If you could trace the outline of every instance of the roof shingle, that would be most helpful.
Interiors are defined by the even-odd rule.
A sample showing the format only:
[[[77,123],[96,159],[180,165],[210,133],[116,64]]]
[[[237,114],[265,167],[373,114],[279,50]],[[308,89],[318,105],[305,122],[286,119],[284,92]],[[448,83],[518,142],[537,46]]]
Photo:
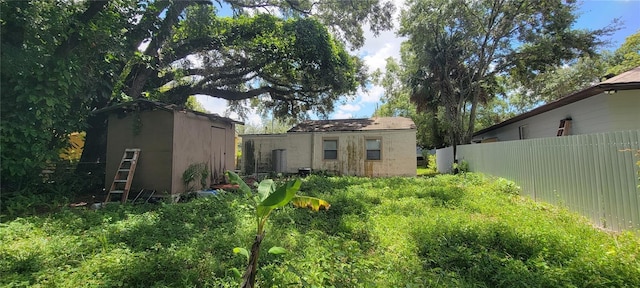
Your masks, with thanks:
[[[344,131],[359,131],[382,130],[396,130],[417,129],[414,123],[410,118],[400,117],[376,117],[372,118],[346,119],[322,120],[310,120],[302,122],[288,130],[287,132],[321,132]]]

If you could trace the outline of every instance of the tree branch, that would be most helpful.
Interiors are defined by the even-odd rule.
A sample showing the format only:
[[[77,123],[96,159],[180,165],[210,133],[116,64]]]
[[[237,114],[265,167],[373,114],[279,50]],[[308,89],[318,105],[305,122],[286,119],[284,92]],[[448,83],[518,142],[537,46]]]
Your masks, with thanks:
[[[82,32],[80,27],[84,26],[88,23],[98,14],[105,9],[105,8],[109,2],[108,0],[106,1],[89,1],[89,7],[82,14],[78,15],[76,20],[71,22],[69,30],[74,31],[70,36],[57,47],[53,55],[52,59],[66,58],[72,50],[78,46],[80,42],[80,33]]]

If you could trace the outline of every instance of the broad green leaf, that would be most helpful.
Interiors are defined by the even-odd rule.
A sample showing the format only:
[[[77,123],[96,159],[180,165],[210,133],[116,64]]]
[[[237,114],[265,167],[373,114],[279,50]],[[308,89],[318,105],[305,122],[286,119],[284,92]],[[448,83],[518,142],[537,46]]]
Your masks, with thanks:
[[[306,196],[295,196],[292,200],[292,204],[296,207],[303,208],[307,208],[313,210],[311,211],[327,210],[329,209],[331,205],[326,201],[318,198]]]
[[[233,249],[233,253],[238,254],[244,255],[247,259],[248,261],[249,259],[249,254],[247,249],[240,247],[236,247],[234,248]]]
[[[237,268],[233,267],[235,268],[232,268],[230,269],[233,273],[236,278],[241,278],[242,276],[240,272]]]
[[[274,209],[274,207],[272,206],[264,206],[258,205],[256,208],[257,217],[262,218],[268,215],[270,211]]]
[[[272,206],[275,208],[282,207],[288,203],[294,197],[296,193],[299,189],[301,185],[301,181],[297,179],[296,180],[287,182],[286,185],[281,186],[276,189],[276,191],[271,194],[258,205],[263,206],[268,206],[266,207]]]
[[[251,190],[249,186],[243,181],[239,175],[232,171],[227,171],[227,174],[232,185],[233,184],[238,184],[241,191],[247,195],[251,195]]]
[[[283,254],[287,252],[287,250],[285,248],[277,246],[273,246],[275,247],[271,247],[268,251],[268,253],[277,255],[279,254]]]
[[[261,181],[258,187],[258,198],[259,196],[258,202],[261,202],[267,198],[270,194],[274,192],[275,188],[275,184],[273,180],[271,179],[266,179],[262,181]]]

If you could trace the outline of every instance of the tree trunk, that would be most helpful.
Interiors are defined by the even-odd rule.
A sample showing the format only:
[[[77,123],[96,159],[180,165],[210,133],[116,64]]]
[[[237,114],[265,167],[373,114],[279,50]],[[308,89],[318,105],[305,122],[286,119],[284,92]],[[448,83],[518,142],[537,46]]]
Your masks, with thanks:
[[[265,234],[264,233],[257,235],[255,239],[250,252],[250,256],[249,260],[248,265],[243,275],[243,281],[240,288],[253,288],[255,285],[256,276],[259,254],[260,250],[260,246]]]
[[[461,144],[469,144],[471,141],[473,137],[474,130],[477,111],[477,106],[479,101],[479,97],[478,92],[474,92],[474,94],[472,98],[471,108],[469,116],[469,125],[467,128],[465,135],[462,137],[463,139]]]
[[[458,135],[455,134],[458,134],[454,132],[454,141],[452,141],[453,159],[453,163],[458,163],[457,155]],[[456,168],[451,171],[455,174],[457,174],[457,165]]]

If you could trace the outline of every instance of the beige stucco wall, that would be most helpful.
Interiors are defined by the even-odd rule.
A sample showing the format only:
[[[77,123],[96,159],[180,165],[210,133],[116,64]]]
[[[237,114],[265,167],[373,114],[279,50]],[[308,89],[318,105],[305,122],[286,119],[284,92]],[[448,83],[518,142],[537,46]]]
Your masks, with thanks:
[[[142,148],[133,180],[131,193],[137,193],[141,188],[154,189],[160,192],[171,190],[171,169],[166,169],[172,165],[172,141],[173,129],[172,112],[158,110],[139,113],[140,125],[138,134],[134,135],[134,120],[139,118],[131,113],[121,119],[116,113],[109,116],[107,144],[107,160],[105,184],[105,189],[109,189],[114,179],[115,172],[119,165],[126,148]]]
[[[273,149],[286,149],[287,167],[287,173],[297,173],[299,168],[309,167],[315,170],[326,170],[336,172],[345,175],[352,175],[374,177],[399,176],[416,176],[416,157],[415,153],[416,141],[416,130],[379,130],[377,131],[320,132],[313,133],[305,132],[274,135],[242,135],[243,145],[248,141],[253,141],[255,146],[255,154],[262,166],[260,172],[271,171],[266,169],[272,169],[271,162],[271,155]],[[365,140],[369,138],[377,138],[382,140],[382,151],[381,160],[373,161],[366,161]],[[323,139],[333,139],[338,140],[338,160],[323,160]],[[243,163],[247,153],[243,151]],[[246,173],[253,173],[253,171],[242,171]]]
[[[375,131],[333,132],[319,133],[315,133],[313,138],[315,150],[313,154],[313,168],[316,170],[326,170],[339,172],[340,174],[373,177],[402,176],[416,176],[416,157],[415,153],[416,141],[416,134],[415,130],[378,130]],[[365,139],[381,139],[381,160],[365,160],[366,156]],[[323,148],[322,144],[324,139],[338,139],[338,160],[323,160]]]
[[[534,138],[555,137],[561,120],[569,117],[572,119],[570,135],[576,135],[640,129],[640,94],[640,90],[626,90],[611,94],[600,94],[534,116],[477,136],[473,139],[484,139],[496,137],[501,141],[519,140],[519,127],[526,124],[530,139]]]
[[[182,177],[184,171],[188,169],[190,165],[201,163],[205,163],[209,169],[211,175],[215,182],[222,182],[225,170],[235,170],[235,148],[234,146],[235,128],[233,124],[220,121],[212,122],[206,117],[187,112],[175,111],[173,146],[174,155],[172,165],[172,190],[174,194],[186,192]],[[207,184],[211,184],[211,180],[207,180]]]

